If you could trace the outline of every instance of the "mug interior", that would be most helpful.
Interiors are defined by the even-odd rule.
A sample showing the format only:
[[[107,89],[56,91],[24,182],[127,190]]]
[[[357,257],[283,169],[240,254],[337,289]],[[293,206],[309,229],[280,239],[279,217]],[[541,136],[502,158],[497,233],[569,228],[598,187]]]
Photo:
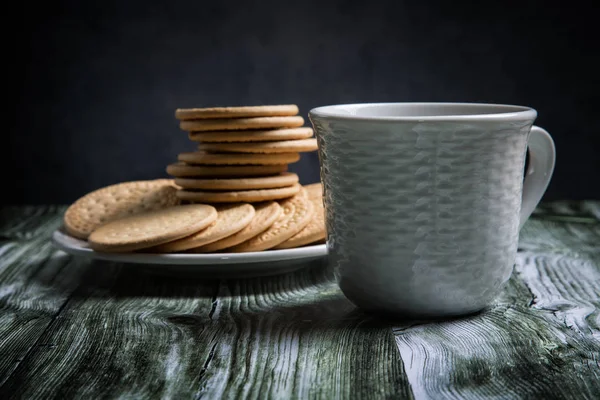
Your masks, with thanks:
[[[365,103],[361,104],[344,104],[319,107],[310,111],[310,116],[328,118],[376,120],[389,120],[393,121],[404,120],[486,120],[490,119],[497,120],[513,120],[534,119],[537,114],[535,110],[527,107],[510,105],[475,103]]]

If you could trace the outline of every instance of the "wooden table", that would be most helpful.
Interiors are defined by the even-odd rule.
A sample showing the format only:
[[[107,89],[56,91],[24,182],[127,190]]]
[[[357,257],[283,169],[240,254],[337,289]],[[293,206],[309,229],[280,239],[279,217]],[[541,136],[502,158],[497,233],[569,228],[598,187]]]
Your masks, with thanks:
[[[283,276],[230,281],[216,281],[177,277],[158,277],[125,265],[74,258],[52,247],[48,235],[60,225],[64,207],[18,207],[1,209],[0,236],[0,399],[97,398],[283,398],[345,399],[350,398],[532,398],[597,398],[600,394],[600,202],[559,203],[542,205],[523,229],[514,274],[495,304],[481,314],[461,319],[434,322],[381,320],[357,310],[340,294],[329,269],[318,266]]]

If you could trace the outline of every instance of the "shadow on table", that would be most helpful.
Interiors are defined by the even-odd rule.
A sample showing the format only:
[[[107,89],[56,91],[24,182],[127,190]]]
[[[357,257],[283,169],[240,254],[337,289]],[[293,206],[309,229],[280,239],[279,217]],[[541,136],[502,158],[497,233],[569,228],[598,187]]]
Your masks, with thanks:
[[[214,316],[212,323],[221,325],[234,323],[238,319],[251,319],[268,320],[275,324],[293,325],[300,329],[320,329],[333,328],[349,324],[366,324],[371,327],[378,326],[389,326],[389,321],[363,312],[357,308],[345,298],[337,286],[332,272],[324,262],[314,262],[302,269],[286,274],[246,279],[211,279],[189,276],[161,276],[122,264],[97,261],[91,264],[81,279],[79,287],[72,296],[77,300],[84,301],[88,299],[127,299],[143,301],[147,299],[173,301],[205,298],[210,300],[210,305],[222,311]],[[188,313],[164,315],[169,322],[187,325],[202,324],[203,319]],[[214,311],[208,309],[194,311],[206,315]],[[257,306],[247,306],[251,303]]]
[[[327,283],[333,284],[333,275],[322,260],[318,260],[298,265],[295,271],[278,275],[244,278],[237,278],[225,279],[216,275],[197,274],[186,272],[168,271],[169,266],[164,266],[160,268],[109,262],[97,260],[87,267],[81,278],[79,288],[75,294],[79,297],[113,297],[118,298],[153,297],[174,298],[196,296],[205,296],[214,297],[231,293],[238,295],[276,295],[283,292],[302,292],[309,288]]]
[[[300,331],[307,330],[335,329],[351,326],[358,329],[388,328],[392,326],[410,326],[428,322],[395,316],[374,314],[360,310],[344,297],[336,283],[331,269],[323,262],[314,262],[302,269],[286,274],[246,279],[211,279],[189,276],[162,276],[121,264],[95,261],[88,269],[73,297],[82,301],[87,298],[100,299],[130,299],[142,303],[150,299],[154,303],[164,300],[172,305],[192,299],[205,299],[206,308],[174,313],[164,310],[164,318],[173,323],[189,327],[205,325],[207,315],[211,324],[221,326],[236,325],[242,320],[264,321],[273,326],[292,326]]]

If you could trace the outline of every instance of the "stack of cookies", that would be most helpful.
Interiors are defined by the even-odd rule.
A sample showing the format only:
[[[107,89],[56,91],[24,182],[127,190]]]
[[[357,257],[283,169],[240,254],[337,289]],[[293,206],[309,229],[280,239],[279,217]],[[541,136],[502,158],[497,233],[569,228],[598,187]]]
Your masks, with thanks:
[[[182,129],[189,132],[189,137],[198,146],[197,151],[179,154],[179,162],[168,166],[167,171],[176,180],[164,179],[122,183],[97,190],[82,197],[69,207],[64,218],[66,230],[70,235],[87,241],[93,250],[104,252],[125,252],[176,253],[249,252],[300,247],[325,242],[325,231],[322,189],[320,183],[301,187],[297,174],[287,172],[288,164],[298,161],[301,152],[317,150],[317,144],[311,128],[303,127],[304,119],[298,115],[298,107],[294,105],[190,109],[177,109],[176,114]]]
[[[252,203],[290,198],[301,191],[298,175],[287,171],[289,164],[296,162],[300,159],[300,152],[316,151],[317,143],[311,128],[303,127],[304,119],[298,115],[298,107],[294,105],[268,106],[203,108],[177,109],[175,116],[180,122],[180,129],[189,132],[189,139],[197,144],[197,151],[178,154],[178,163],[167,166],[167,172],[175,178],[175,184],[180,187],[176,194],[179,199],[187,202],[212,204],[245,202]]]

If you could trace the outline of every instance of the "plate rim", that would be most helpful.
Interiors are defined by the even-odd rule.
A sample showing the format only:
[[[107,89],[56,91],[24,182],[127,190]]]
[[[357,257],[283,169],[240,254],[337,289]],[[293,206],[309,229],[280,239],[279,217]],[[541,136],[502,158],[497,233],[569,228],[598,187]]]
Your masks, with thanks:
[[[93,259],[140,264],[185,265],[253,264],[303,259],[308,260],[328,256],[327,245],[323,244],[287,249],[240,253],[222,253],[206,254],[184,253],[163,254],[145,253],[108,253],[95,251],[88,247],[84,247],[77,244],[84,241],[67,234],[59,228],[52,233],[52,241],[54,246],[67,253],[82,256]]]

